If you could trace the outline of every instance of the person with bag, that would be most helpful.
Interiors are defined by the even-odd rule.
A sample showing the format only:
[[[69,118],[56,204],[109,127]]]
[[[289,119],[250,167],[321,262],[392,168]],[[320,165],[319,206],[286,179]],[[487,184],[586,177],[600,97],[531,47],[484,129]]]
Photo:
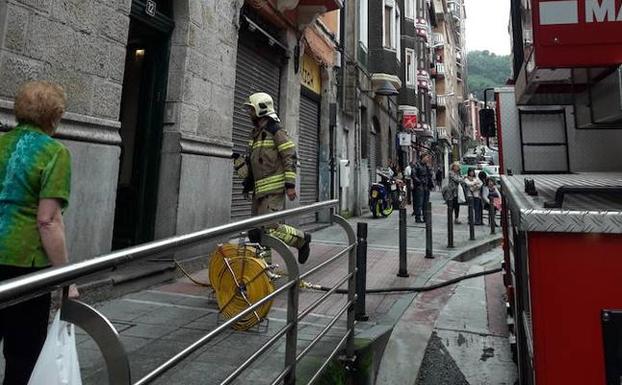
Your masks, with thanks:
[[[481,190],[483,185],[480,179],[476,177],[474,168],[470,168],[464,181],[466,188],[466,194],[467,200],[470,199],[473,201],[474,219],[474,225],[483,225],[482,216],[483,211],[482,208]]]
[[[447,185],[442,190],[443,199],[447,202],[451,201],[455,217],[455,224],[463,224],[459,219],[460,209],[460,204],[465,202],[463,196],[461,200],[459,195],[464,195],[464,191],[462,186],[464,182],[460,172],[460,165],[458,162],[454,162],[450,167],[447,180]]]
[[[494,180],[488,177],[487,182],[485,187],[484,185],[482,197],[484,204],[484,208],[488,211],[491,204],[495,207],[496,212],[500,212],[501,208],[501,200],[502,202],[501,194],[499,190],[496,185]],[[495,226],[499,226],[496,223]]]
[[[64,113],[66,97],[62,87],[54,83],[42,81],[32,81],[23,85],[17,94],[14,106],[17,126],[0,138],[0,280],[4,281],[50,267],[68,264],[62,211],[67,207],[70,195],[71,161],[68,149],[52,137]],[[51,298],[49,293],[0,310],[0,337],[3,341],[5,364],[4,385],[26,385],[46,338]],[[78,296],[77,289],[72,285],[68,295],[73,298]]]

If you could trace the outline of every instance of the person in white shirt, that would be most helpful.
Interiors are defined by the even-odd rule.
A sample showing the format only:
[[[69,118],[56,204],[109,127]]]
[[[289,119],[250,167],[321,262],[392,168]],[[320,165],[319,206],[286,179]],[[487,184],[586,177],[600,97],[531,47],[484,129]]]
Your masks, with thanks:
[[[412,168],[411,163],[409,163],[404,170],[403,177],[404,175],[405,182],[407,189],[407,204],[411,204],[414,200],[411,200],[412,190],[412,177],[411,179],[412,172]]]
[[[466,191],[466,195],[467,199],[473,199],[473,207],[475,216],[474,221],[474,225],[483,225],[482,216],[482,206],[481,191],[483,184],[481,180],[476,177],[474,168],[469,168],[467,176],[464,181],[467,188]]]

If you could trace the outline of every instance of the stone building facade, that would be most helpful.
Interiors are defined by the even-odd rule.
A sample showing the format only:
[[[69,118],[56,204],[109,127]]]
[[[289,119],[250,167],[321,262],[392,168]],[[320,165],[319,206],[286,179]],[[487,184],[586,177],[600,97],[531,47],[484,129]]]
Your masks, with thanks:
[[[278,46],[283,52],[278,68],[279,112],[285,128],[299,143],[302,79],[301,64],[305,55],[315,61],[321,82],[318,95],[312,96],[317,103],[317,138],[319,150],[316,178],[307,183],[318,183],[316,199],[327,199],[336,176],[331,171],[329,155],[330,107],[336,100],[336,77],[333,68],[336,56],[336,16],[318,16],[343,5],[337,0],[318,1],[194,0],[118,0],[107,2],[88,0],[0,0],[0,119],[2,131],[14,126],[12,101],[20,84],[31,79],[47,79],[62,83],[68,94],[67,112],[56,135],[71,149],[73,170],[70,207],[66,214],[68,243],[72,260],[88,259],[111,250],[230,222],[235,186],[230,157],[235,148],[236,113],[241,103],[236,96],[240,36],[252,33],[268,47]],[[263,23],[270,26],[277,33],[267,36]],[[262,83],[259,77],[251,82],[259,92]]]

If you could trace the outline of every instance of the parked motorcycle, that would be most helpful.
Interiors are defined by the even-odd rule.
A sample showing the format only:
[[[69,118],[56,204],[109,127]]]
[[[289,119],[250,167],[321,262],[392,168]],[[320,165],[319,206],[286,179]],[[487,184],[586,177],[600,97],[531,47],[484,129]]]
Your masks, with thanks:
[[[405,194],[402,195],[398,186],[398,181],[387,174],[378,171],[377,174],[381,178],[380,182],[371,184],[369,199],[369,206],[373,217],[376,218],[381,216],[384,217],[390,216],[394,209],[400,207],[400,197],[405,198]]]

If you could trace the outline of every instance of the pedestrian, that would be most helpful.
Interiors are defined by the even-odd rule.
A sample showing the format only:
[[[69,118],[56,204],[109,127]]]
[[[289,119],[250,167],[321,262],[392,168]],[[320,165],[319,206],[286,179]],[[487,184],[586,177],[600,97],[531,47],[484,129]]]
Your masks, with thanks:
[[[482,208],[481,190],[483,185],[480,179],[476,177],[474,168],[469,168],[467,175],[464,181],[466,186],[466,195],[467,199],[471,199],[473,201],[474,219],[474,225],[483,225],[482,216],[483,211]]]
[[[429,201],[430,191],[434,185],[431,166],[431,154],[425,153],[420,156],[420,161],[415,166],[414,174],[412,177],[415,200],[415,204],[413,213],[416,223],[425,223],[425,208]]]
[[[296,171],[297,157],[295,144],[289,137],[286,131],[280,127],[280,120],[275,111],[272,97],[266,93],[261,92],[250,95],[248,100],[245,104],[248,110],[249,116],[254,126],[249,144],[249,154],[246,159],[247,172],[245,185],[248,193],[252,192],[252,215],[262,215],[283,210],[285,205],[285,196],[292,201],[297,198],[296,183],[297,175]],[[281,240],[288,245],[298,249],[298,262],[304,264],[309,257],[310,249],[311,235],[291,226],[283,224],[266,225],[267,233]],[[251,230],[248,238],[253,242],[260,242],[260,233],[256,230]]]
[[[486,172],[482,170],[477,174],[477,176],[482,183],[482,187],[480,189],[480,195],[482,199],[482,203],[480,206],[480,211],[479,215],[482,219],[483,217],[483,212],[484,206],[483,202],[484,196],[484,189],[487,185],[487,180],[489,179]],[[476,218],[478,214],[476,212]]]
[[[492,178],[488,178],[486,184],[483,189],[482,199],[484,203],[484,208],[489,211],[491,203],[495,208],[496,212],[499,212],[501,209],[501,193],[497,187],[495,182]],[[489,225],[491,220],[495,220],[493,218],[489,218]],[[494,226],[498,226],[496,222]]]
[[[438,190],[438,191],[442,191],[443,172],[441,168],[439,167],[436,172],[436,182]]]
[[[33,81],[24,84],[18,91],[14,105],[17,126],[0,138],[0,241],[0,280],[4,281],[27,274],[37,272],[52,266],[68,264],[63,218],[63,211],[67,208],[70,194],[71,164],[70,153],[65,146],[51,137],[58,126],[65,109],[66,96],[62,87],[54,83],[42,81]],[[51,299],[48,293],[0,310],[0,337],[3,342],[5,362],[4,385],[26,385],[46,338]],[[79,295],[75,285],[70,285],[69,297],[74,298]]]
[[[459,219],[460,209],[460,203],[458,198],[459,194],[459,189],[463,188],[464,181],[461,175],[461,168],[459,162],[455,162],[450,166],[450,170],[448,174],[448,181],[446,189],[443,192],[443,197],[448,204],[451,201],[455,217],[454,222],[456,224],[463,224]]]
[[[408,206],[409,205],[411,205],[413,201],[411,200],[412,190],[412,179],[411,177],[413,168],[412,166],[412,162],[409,162],[405,168],[404,171],[404,181],[406,185],[407,193],[407,197],[406,197]]]

